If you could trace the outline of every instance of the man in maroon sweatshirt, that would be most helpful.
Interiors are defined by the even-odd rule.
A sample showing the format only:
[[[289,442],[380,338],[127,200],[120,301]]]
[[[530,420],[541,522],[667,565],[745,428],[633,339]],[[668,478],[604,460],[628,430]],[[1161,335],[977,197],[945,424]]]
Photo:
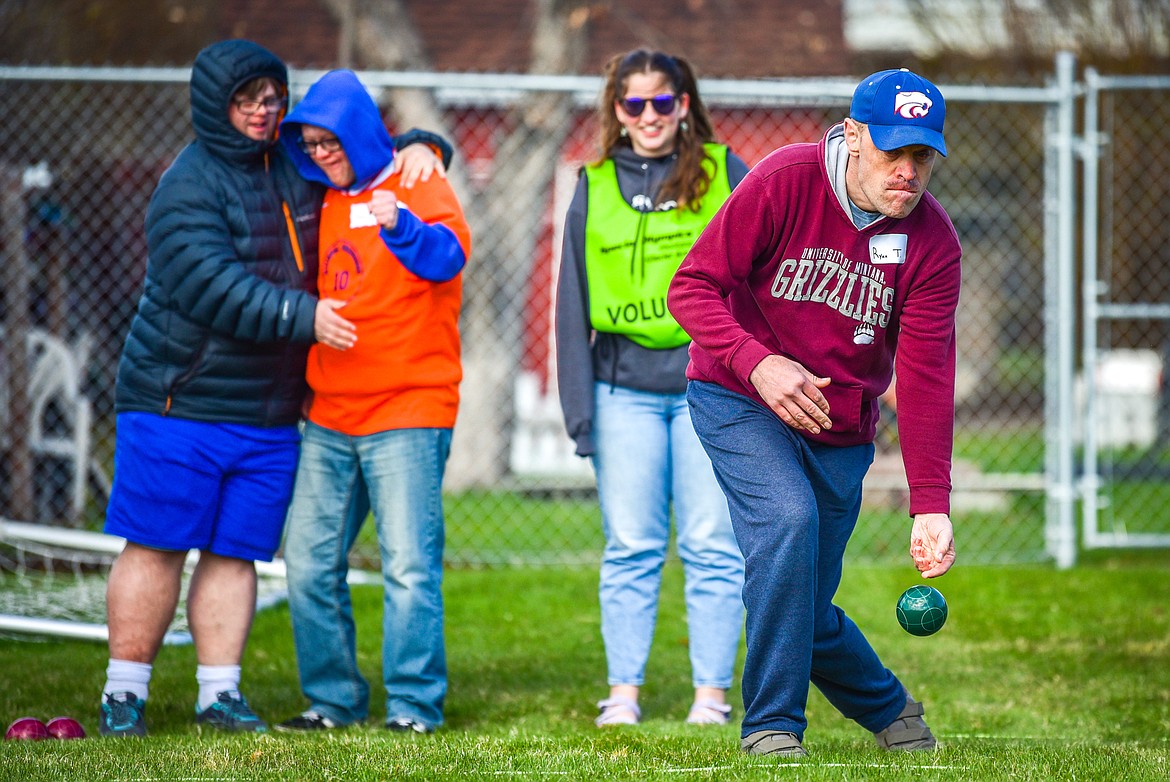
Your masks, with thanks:
[[[843,556],[861,506],[862,482],[873,458],[879,398],[897,371],[899,395],[898,426],[910,493],[910,554],[926,578],[941,576],[955,558],[949,503],[955,380],[955,314],[959,297],[961,246],[948,215],[926,189],[938,155],[945,155],[943,96],[931,82],[904,69],[882,71],[865,78],[855,90],[849,117],[829,130],[820,142],[791,145],[774,151],[749,173],[699,238],[673,279],[668,298],[670,311],[691,337],[688,398],[695,426],[729,502],[735,534],[745,557],[746,657],[742,682],[745,711],[741,747],[750,754],[802,755],[809,681],[841,712],[874,734],[879,745],[890,750],[931,750],[937,743],[923,718],[923,707],[882,663],[858,627],[832,602],[841,578]]]

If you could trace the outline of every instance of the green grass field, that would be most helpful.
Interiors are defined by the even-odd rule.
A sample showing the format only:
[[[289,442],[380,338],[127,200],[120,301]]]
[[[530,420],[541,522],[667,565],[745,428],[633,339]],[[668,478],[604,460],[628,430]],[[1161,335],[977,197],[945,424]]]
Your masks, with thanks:
[[[1170,767],[1170,553],[1097,556],[1069,572],[1043,567],[962,567],[934,582],[948,598],[951,616],[940,634],[923,639],[908,635],[895,623],[894,604],[901,589],[921,581],[909,566],[848,568],[838,602],[865,630],[885,661],[926,705],[928,719],[942,743],[938,753],[894,756],[880,751],[863,729],[839,716],[815,690],[810,699],[806,760],[784,761],[750,758],[738,752],[738,726],[703,728],[683,725],[691,693],[678,563],[667,568],[660,620],[643,698],[644,722],[636,728],[594,729],[595,702],[605,694],[594,568],[451,570],[446,581],[450,689],[446,727],[433,736],[405,737],[381,729],[379,590],[357,589],[361,666],[376,690],[370,724],[320,736],[199,734],[193,722],[194,654],[191,647],[165,647],[157,663],[149,704],[150,737],[143,741],[5,742],[0,748],[0,780],[454,780],[458,779],[743,780],[937,779],[1116,780],[1166,779]],[[106,656],[105,645],[86,642],[0,640],[1,720],[73,714],[93,733]],[[281,606],[258,616],[244,666],[244,689],[257,711],[274,723],[304,708],[297,686],[287,611]]]

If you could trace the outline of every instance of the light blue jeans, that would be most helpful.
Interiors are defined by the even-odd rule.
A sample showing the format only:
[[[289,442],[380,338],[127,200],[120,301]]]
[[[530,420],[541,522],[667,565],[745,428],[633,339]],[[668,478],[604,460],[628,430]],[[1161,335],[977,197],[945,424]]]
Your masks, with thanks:
[[[296,482],[285,535],[284,553],[288,574],[289,602],[302,690],[313,710],[343,725],[368,717],[369,685],[358,670],[355,651],[355,627],[347,578],[348,554],[368,513],[373,510],[380,550],[383,585],[383,677],[387,698],[387,719],[409,717],[433,727],[442,724],[447,682],[441,585],[445,529],[440,487],[451,442],[451,429],[403,429],[362,436],[349,436],[309,423],[304,430]]]
[[[594,429],[597,450],[593,458],[606,541],[600,573],[601,628],[607,656],[609,685],[642,685],[655,625],[663,565],[666,558],[673,502],[678,554],[683,564],[693,686],[729,689],[743,627],[744,613],[741,595],[745,565],[732,531],[727,502],[715,478],[712,467],[692,427],[685,395],[642,392],[598,383],[595,389],[596,403]]]

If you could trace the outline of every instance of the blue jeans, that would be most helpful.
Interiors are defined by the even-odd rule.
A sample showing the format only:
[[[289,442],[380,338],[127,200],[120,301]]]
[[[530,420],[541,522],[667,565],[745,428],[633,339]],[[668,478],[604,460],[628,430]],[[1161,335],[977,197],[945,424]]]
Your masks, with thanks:
[[[607,655],[609,685],[642,685],[657,615],[658,597],[669,538],[672,501],[676,523],[677,550],[684,569],[693,686],[729,688],[743,628],[743,560],[732,533],[726,500],[692,426],[684,394],[659,394],[597,384],[594,429],[597,450],[593,458],[606,541],[600,576],[601,627]]]
[[[727,495],[735,533],[746,560],[745,589],[747,651],[742,682],[745,711],[741,736],[764,730],[789,731],[802,739],[807,725],[805,711],[810,680],[840,712],[874,733],[890,725],[906,703],[902,683],[883,665],[858,627],[832,602],[841,580],[844,552],[860,512],[862,481],[873,459],[873,444],[837,448],[808,441],[758,402],[715,384],[691,381],[688,393],[695,429],[711,457],[715,472]]]
[[[358,670],[355,649],[355,628],[347,578],[348,554],[369,511],[373,511],[380,551],[383,583],[383,677],[387,698],[387,718],[409,717],[433,727],[442,724],[447,682],[441,587],[444,531],[441,484],[451,440],[451,429],[403,429],[362,436],[349,436],[309,423],[304,432],[296,481],[283,549],[288,573],[289,602],[302,690],[313,710],[343,725],[368,717],[369,685]]]

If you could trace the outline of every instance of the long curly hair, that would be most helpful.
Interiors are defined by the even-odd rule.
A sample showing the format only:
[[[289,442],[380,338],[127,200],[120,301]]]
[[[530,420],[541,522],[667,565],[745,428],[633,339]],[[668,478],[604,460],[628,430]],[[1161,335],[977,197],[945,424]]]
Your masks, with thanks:
[[[631,146],[630,140],[621,134],[622,128],[615,111],[615,102],[625,94],[630,75],[638,73],[661,73],[666,77],[676,95],[689,95],[689,111],[685,121],[679,125],[675,141],[675,151],[678,156],[674,170],[664,183],[658,197],[661,201],[674,199],[679,205],[697,211],[711,183],[711,172],[702,162],[709,157],[702,144],[716,141],[709,114],[699,95],[693,69],[685,59],[659,51],[640,48],[611,58],[604,68],[605,81],[597,110],[600,133],[600,157],[589,165],[596,166],[611,157],[616,146]]]

